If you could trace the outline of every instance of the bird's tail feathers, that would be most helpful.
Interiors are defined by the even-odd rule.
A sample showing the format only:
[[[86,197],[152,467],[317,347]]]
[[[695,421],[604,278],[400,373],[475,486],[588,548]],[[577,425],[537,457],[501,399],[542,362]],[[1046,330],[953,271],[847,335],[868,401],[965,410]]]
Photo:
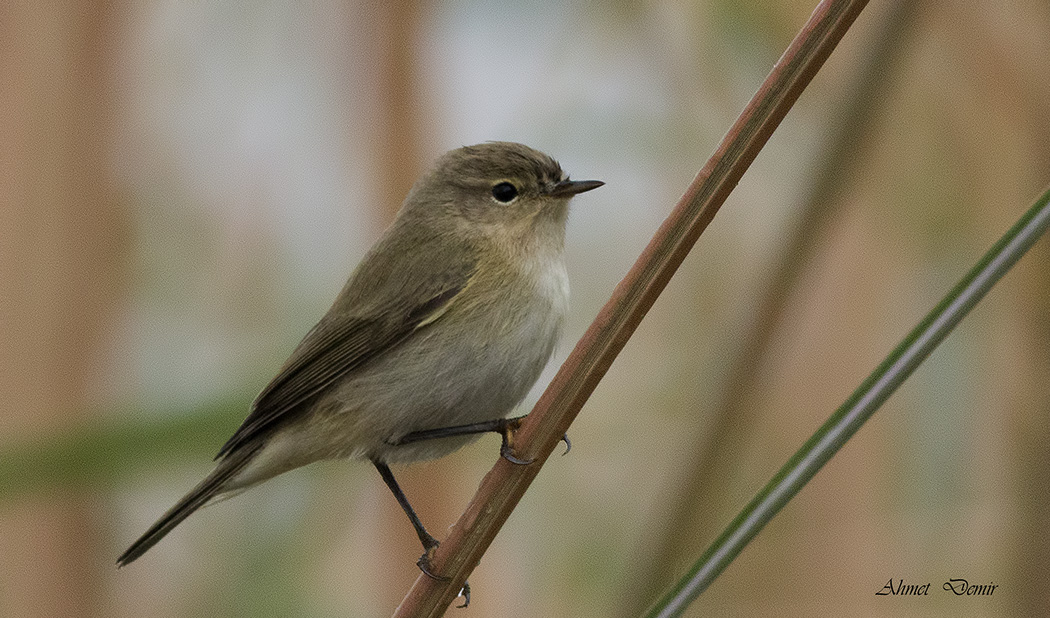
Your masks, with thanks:
[[[250,462],[262,447],[262,443],[250,446],[246,445],[227,455],[213,471],[163,515],[136,541],[117,559],[118,568],[125,566],[138,558],[158,542],[168,533],[194,512],[225,491],[224,487]]]

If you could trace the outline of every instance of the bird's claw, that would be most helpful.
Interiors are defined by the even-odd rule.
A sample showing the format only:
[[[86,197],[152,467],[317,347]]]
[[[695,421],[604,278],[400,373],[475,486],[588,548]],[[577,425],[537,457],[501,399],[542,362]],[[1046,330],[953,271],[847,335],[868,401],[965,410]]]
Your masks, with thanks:
[[[426,550],[417,562],[417,565],[426,576],[436,581],[443,582],[448,582],[451,578],[438,575],[433,572],[432,558],[434,551],[437,547],[437,543]],[[457,608],[465,608],[469,606],[470,602],[470,595],[471,591],[469,582],[465,581],[458,595],[464,597],[464,603]]]
[[[517,465],[528,465],[534,462],[536,459],[525,460],[521,459],[514,455],[513,448],[513,435],[520,425],[523,417],[508,419],[503,423],[501,432],[502,438],[500,453],[503,458]]]
[[[469,582],[465,581],[463,586],[458,596],[462,596],[464,598],[464,602],[462,605],[458,605],[457,608],[465,608],[469,606],[470,602],[470,589]]]
[[[513,451],[513,442],[514,432],[519,428],[522,421],[525,417],[517,417],[519,418],[506,419],[499,430],[502,436],[502,443],[500,451],[501,456],[512,463],[519,465],[528,465],[534,462],[535,459],[524,460],[516,456]],[[569,453],[572,447],[572,444],[566,432],[561,438],[566,446],[563,456]]]
[[[501,456],[512,463],[518,465],[528,465],[534,462],[535,459],[524,460],[519,458],[514,455],[511,449],[506,447],[502,447],[500,451]]]
[[[432,570],[432,560],[433,554],[438,545],[436,543],[425,551],[417,562],[417,565],[424,574],[436,581],[448,581],[450,578],[435,574]]]

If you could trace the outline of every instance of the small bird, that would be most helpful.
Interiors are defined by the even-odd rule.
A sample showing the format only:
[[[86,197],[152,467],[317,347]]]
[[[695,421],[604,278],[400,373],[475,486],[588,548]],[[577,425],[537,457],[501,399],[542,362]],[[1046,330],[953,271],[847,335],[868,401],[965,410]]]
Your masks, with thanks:
[[[603,185],[600,181],[571,181],[552,157],[518,143],[491,142],[457,149],[444,154],[412,187],[393,223],[357,267],[329,310],[301,341],[275,377],[255,399],[244,422],[219,450],[216,468],[157,521],[117,559],[118,567],[133,562],[197,509],[217,498],[227,497],[287,471],[321,460],[344,458],[371,460],[410,520],[425,549],[419,567],[430,576],[430,556],[439,543],[426,530],[396,482],[388,466],[446,456],[490,430],[503,434],[503,455],[519,464],[507,442],[519,419],[505,418],[523,399],[550,358],[561,330],[570,292],[562,253],[570,198]]]

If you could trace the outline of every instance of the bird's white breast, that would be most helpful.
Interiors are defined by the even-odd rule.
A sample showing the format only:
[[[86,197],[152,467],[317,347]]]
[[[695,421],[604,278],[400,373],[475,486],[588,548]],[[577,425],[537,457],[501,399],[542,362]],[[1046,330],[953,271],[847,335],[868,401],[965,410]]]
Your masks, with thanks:
[[[538,295],[547,298],[551,303],[552,314],[560,318],[564,315],[567,310],[570,293],[568,274],[560,251],[556,253],[541,252],[535,255],[528,261],[528,274],[534,281]]]

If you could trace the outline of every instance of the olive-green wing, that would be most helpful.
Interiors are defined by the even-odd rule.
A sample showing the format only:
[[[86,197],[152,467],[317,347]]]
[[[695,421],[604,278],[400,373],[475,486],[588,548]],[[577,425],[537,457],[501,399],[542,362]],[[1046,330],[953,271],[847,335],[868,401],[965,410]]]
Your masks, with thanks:
[[[345,312],[329,313],[304,338],[279,373],[256,399],[247,418],[220,450],[215,459],[225,456],[269,432],[304,410],[303,404],[322,392],[340,378],[394,347],[407,338],[418,328],[438,318],[468,284],[474,270],[472,264],[455,272],[443,272],[428,281],[426,294],[406,294],[424,300],[413,305],[398,298],[400,290],[379,290],[379,296],[391,296],[386,301],[371,305],[377,308],[356,316]]]

